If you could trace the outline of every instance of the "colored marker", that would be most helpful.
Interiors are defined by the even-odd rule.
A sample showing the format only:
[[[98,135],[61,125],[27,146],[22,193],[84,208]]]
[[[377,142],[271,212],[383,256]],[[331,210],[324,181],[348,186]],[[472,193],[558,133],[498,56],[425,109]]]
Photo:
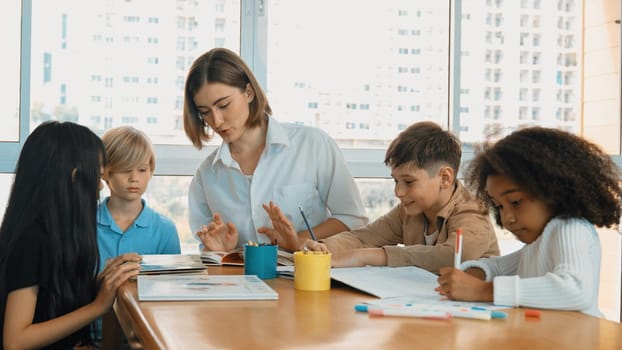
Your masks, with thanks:
[[[455,252],[454,257],[454,268],[458,269],[460,268],[462,252],[462,240],[463,242],[462,232],[460,228],[458,228],[456,234]]]
[[[496,319],[504,319],[508,316],[507,315],[505,312],[493,310],[489,310],[483,307],[475,306],[471,308],[472,310],[489,311],[491,314],[491,318]]]
[[[484,320],[488,320],[492,319],[492,315],[491,311],[487,310],[475,309],[467,307],[460,306],[446,305],[438,305],[433,304],[429,305],[418,305],[412,306],[415,308],[429,310],[439,310],[444,311],[450,313],[453,317],[460,318],[466,318]]]
[[[525,318],[535,318],[539,319],[541,314],[539,310],[529,309],[525,309],[524,316],[525,314]]]
[[[368,305],[362,304],[359,304],[355,305],[355,311],[360,312],[367,312],[368,310]]]
[[[302,206],[298,206],[300,212],[307,228],[310,235],[313,241],[317,241],[317,239],[306,217],[303,211],[303,210]]]
[[[355,311],[372,313],[372,310],[376,315],[380,312],[376,310],[382,310],[384,314],[390,316],[395,313],[408,315],[410,313],[416,314],[419,312],[423,314],[426,313],[430,313],[430,315],[441,316],[446,313],[457,318],[466,318],[482,320],[500,319],[504,319],[508,316],[505,312],[489,310],[483,307],[474,306],[470,308],[459,306],[446,305],[424,304],[417,305],[407,304],[396,306],[381,306],[375,305],[357,304],[355,307]]]
[[[388,316],[411,317],[431,319],[444,320],[450,319],[453,316],[449,313],[444,311],[438,310],[430,310],[411,308],[391,308],[387,309],[379,308],[368,308],[368,313],[370,317],[377,316]]]

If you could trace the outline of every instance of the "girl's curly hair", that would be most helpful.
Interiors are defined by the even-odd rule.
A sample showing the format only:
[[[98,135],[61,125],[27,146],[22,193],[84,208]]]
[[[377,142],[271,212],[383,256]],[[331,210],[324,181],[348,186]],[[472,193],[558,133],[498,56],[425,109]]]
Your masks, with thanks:
[[[516,131],[493,144],[488,143],[480,146],[476,156],[468,165],[465,172],[465,184],[490,208],[494,208],[485,190],[487,178],[492,175],[500,175],[506,177],[531,195],[548,203],[556,216],[584,218],[597,226],[604,227],[618,226],[621,212],[622,189],[620,185],[620,171],[612,159],[595,144],[580,137],[561,130],[541,127],[530,127]],[[501,225],[499,209],[493,209],[497,224]]]

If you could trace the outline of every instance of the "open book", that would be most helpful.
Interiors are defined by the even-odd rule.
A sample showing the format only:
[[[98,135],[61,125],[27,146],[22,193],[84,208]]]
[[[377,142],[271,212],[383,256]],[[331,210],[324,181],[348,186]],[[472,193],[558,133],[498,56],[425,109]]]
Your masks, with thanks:
[[[207,265],[219,265],[242,266],[244,265],[243,247],[239,247],[228,252],[218,251],[201,251],[200,257],[203,263]],[[277,259],[277,264],[281,266],[290,266],[294,264],[293,259],[293,254],[279,249]]]
[[[156,254],[152,255],[146,254],[142,256],[140,275],[141,274],[151,274],[176,273],[203,272],[207,267],[203,264],[199,255],[163,254]]]
[[[140,301],[162,301],[209,300],[278,300],[278,293],[266,283],[254,275],[219,275],[194,274],[190,275],[138,275],[137,282],[138,297]]]

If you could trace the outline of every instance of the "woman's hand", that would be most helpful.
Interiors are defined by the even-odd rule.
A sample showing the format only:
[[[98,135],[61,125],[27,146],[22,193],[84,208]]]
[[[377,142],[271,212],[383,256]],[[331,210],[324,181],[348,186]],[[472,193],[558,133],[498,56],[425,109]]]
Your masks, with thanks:
[[[214,213],[214,221],[208,224],[203,226],[201,231],[197,232],[197,235],[205,247],[204,250],[215,251],[223,251],[227,252],[236,248],[238,240],[238,232],[236,226],[230,222],[224,223],[218,213]]]
[[[439,285],[435,290],[441,294],[453,300],[475,301],[492,302],[493,300],[493,286],[492,282],[488,282],[476,277],[472,274],[450,267],[445,267],[440,269],[440,274],[437,280]]]
[[[271,219],[272,227],[260,227],[257,231],[267,236],[272,243],[277,243],[279,247],[289,251],[295,251],[300,250],[303,242],[299,241],[298,233],[296,231],[294,225],[290,222],[277,205],[270,201],[269,205],[263,204],[264,209]]]
[[[115,299],[117,290],[121,285],[130,279],[136,277],[140,270],[140,262],[142,259],[137,253],[127,253],[108,260],[104,269],[97,277],[99,289],[94,304],[100,306],[103,314],[112,306]]]

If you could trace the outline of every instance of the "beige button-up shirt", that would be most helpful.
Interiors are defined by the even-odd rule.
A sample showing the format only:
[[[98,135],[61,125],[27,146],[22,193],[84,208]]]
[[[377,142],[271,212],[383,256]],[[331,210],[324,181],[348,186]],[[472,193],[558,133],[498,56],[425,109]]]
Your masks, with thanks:
[[[437,274],[442,266],[453,266],[456,232],[459,227],[462,231],[463,238],[462,261],[500,255],[496,236],[491,223],[489,213],[464,186],[461,182],[457,180],[457,186],[447,205],[440,210],[437,218],[438,226],[438,236],[434,245],[426,245],[424,233],[426,220],[423,214],[412,216],[406,215],[400,203],[387,213],[371,223],[355,230],[343,232],[322,240],[334,255],[351,249],[371,247],[381,247],[385,250],[388,259],[387,266],[396,266],[415,265]],[[403,247],[396,244],[403,244]]]

